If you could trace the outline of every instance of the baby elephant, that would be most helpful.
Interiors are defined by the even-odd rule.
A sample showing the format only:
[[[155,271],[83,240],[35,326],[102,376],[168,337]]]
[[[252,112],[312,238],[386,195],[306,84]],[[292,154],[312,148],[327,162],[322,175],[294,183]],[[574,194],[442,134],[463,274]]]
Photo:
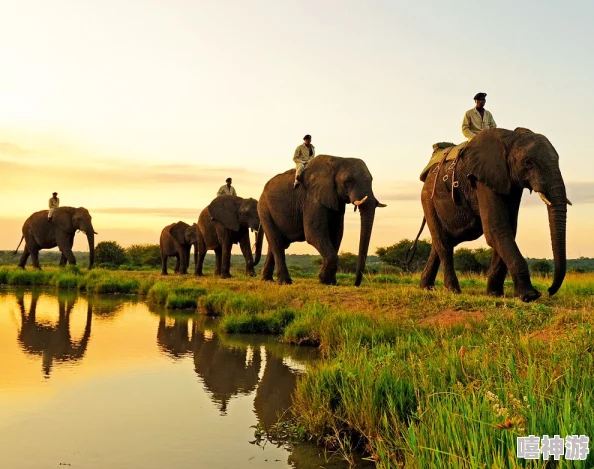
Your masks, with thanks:
[[[167,263],[168,257],[176,257],[177,261],[174,273],[186,274],[189,266],[189,258],[192,245],[194,245],[194,261],[197,262],[197,246],[196,242],[197,236],[196,222],[191,226],[184,222],[179,221],[163,228],[160,239],[160,249],[162,264],[162,274],[167,276]]]
[[[230,261],[232,245],[239,243],[241,250],[246,262],[246,275],[255,276],[254,267],[260,260],[264,233],[260,226],[256,200],[252,198],[246,199],[230,195],[216,197],[201,213],[198,220],[198,260],[196,264],[195,275],[203,275],[203,263],[207,250],[214,250],[216,255],[216,266],[215,275],[225,278],[230,278]],[[256,246],[255,259],[253,259],[249,234],[249,229],[256,231]]]

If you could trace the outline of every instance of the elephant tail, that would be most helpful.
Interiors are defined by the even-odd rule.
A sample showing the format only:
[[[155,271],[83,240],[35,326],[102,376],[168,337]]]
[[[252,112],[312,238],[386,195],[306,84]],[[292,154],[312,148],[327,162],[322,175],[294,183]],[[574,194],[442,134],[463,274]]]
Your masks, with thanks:
[[[16,255],[20,246],[21,245],[23,240],[24,240],[24,234],[21,239],[19,244],[16,249],[13,253],[13,255]]]
[[[418,233],[414,241],[411,245],[406,254],[405,259],[405,266],[407,271],[409,270],[410,264],[412,261],[416,252],[417,246],[418,241],[425,227],[426,223],[426,219],[424,216],[423,219],[422,224]]]

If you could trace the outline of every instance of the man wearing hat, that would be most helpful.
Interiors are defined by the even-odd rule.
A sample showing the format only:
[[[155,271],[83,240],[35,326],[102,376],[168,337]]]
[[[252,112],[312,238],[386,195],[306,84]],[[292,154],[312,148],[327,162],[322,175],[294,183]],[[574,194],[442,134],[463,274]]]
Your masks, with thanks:
[[[226,184],[220,187],[220,188],[217,193],[217,197],[219,196],[230,195],[237,196],[236,192],[234,188],[231,184],[232,182],[232,178],[227,178],[226,180]]]
[[[52,221],[53,214],[55,211],[59,206],[59,198],[57,198],[58,193],[57,192],[53,192],[52,196],[53,197],[49,199],[49,202],[48,222]]]
[[[497,127],[492,115],[488,110],[484,109],[484,106],[486,102],[486,93],[476,93],[474,97],[476,107],[466,112],[462,124],[462,133],[469,141],[480,132],[483,130]]]
[[[301,181],[301,175],[307,165],[315,156],[315,147],[311,143],[311,135],[308,134],[303,137],[304,143],[298,146],[295,151],[293,159],[296,165],[296,170],[294,186],[295,188],[298,187]]]

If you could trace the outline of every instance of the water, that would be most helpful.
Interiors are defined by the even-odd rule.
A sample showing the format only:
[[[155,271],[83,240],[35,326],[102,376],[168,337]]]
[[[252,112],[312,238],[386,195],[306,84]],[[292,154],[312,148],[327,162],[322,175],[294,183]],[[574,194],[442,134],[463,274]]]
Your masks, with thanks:
[[[170,316],[130,297],[87,297],[74,294],[56,295],[40,292],[0,291],[0,469],[126,468],[158,469],[209,468],[294,468],[347,467],[335,457],[328,462],[321,449],[310,445],[295,445],[254,444],[254,425],[259,423],[268,428],[288,408],[297,377],[315,358],[315,350],[284,346],[268,337],[219,334],[212,319],[183,316]]]

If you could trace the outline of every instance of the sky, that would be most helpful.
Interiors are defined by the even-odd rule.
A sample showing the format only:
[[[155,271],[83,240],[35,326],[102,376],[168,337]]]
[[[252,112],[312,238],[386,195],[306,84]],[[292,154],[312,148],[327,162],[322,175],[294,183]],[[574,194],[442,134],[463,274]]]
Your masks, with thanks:
[[[464,112],[474,106],[473,97],[478,91],[487,93],[487,105],[499,127],[511,129],[521,126],[546,135],[558,151],[569,198],[575,204],[568,211],[568,257],[594,256],[589,237],[594,227],[594,158],[591,151],[594,64],[592,56],[594,3],[573,1],[548,3],[534,1],[482,3],[455,1],[301,1],[100,0],[0,0],[0,242],[0,249],[14,249],[20,240],[23,221],[33,212],[45,209],[52,192],[57,191],[63,205],[88,207],[98,234],[96,241],[115,240],[124,246],[139,243],[158,243],[161,228],[178,220],[194,223],[229,175],[239,196],[259,198],[264,184],[273,176],[293,167],[292,154],[306,132],[312,135],[317,154],[363,158],[374,178],[374,194],[389,206],[377,212],[370,251],[415,236],[422,220],[419,174],[430,157],[432,144],[438,141],[462,142],[461,123]],[[519,219],[518,246],[526,257],[552,257],[546,210],[536,195],[525,192]],[[359,216],[347,209],[342,250],[356,252],[359,236]],[[294,243],[289,253],[316,253],[307,243]],[[86,250],[84,235],[77,237],[75,249]],[[466,246],[486,246],[484,237]]]

